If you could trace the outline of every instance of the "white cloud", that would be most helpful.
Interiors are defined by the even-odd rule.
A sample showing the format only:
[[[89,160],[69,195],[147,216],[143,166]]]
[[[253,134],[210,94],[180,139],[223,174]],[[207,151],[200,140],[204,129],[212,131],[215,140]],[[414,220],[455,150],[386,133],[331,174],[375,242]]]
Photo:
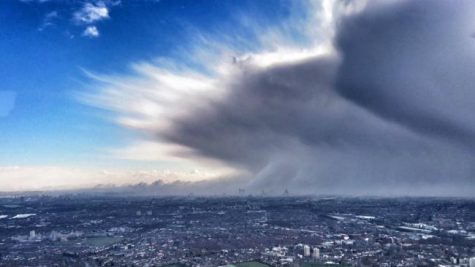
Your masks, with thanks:
[[[216,178],[217,174],[195,169],[182,170],[164,169],[132,170],[116,170],[94,169],[88,169],[60,166],[0,166],[0,191],[17,191],[40,190],[57,190],[68,189],[89,188],[96,185],[124,185],[141,182],[150,183],[160,180],[166,183],[178,181],[198,181]]]
[[[109,18],[109,11],[107,7],[104,2],[97,2],[96,4],[90,3],[86,3],[83,7],[83,8],[73,14],[73,20],[77,23],[90,24],[95,22],[98,21]]]
[[[440,192],[440,184],[429,189],[412,186],[414,181],[425,183],[424,177],[431,177],[432,181],[442,181],[442,177],[457,177],[459,183],[470,174],[468,153],[444,143],[436,143],[429,137],[422,136],[390,120],[385,120],[341,96],[334,87],[335,69],[340,66],[339,50],[334,45],[340,19],[349,18],[364,10],[365,2],[314,1],[310,3],[304,19],[293,17],[278,27],[259,26],[259,21],[244,20],[254,36],[243,41],[239,37],[226,35],[230,32],[225,30],[209,38],[199,31],[189,43],[194,45],[179,58],[152,63],[138,63],[133,65],[133,73],[128,75],[89,75],[96,84],[90,92],[80,97],[84,102],[111,112],[114,121],[125,128],[141,133],[135,144],[113,150],[117,157],[142,160],[159,156],[160,161],[181,158],[186,161],[191,159],[203,162],[202,168],[213,169],[205,160],[211,158],[223,161],[223,165],[238,172],[249,170],[252,177],[247,188],[265,188],[280,192],[288,185],[302,193],[329,192],[368,192],[369,187],[380,192],[403,192],[410,188],[425,189],[428,193]],[[182,147],[177,151],[162,149],[174,144]],[[433,168],[441,161],[452,167]],[[154,145],[143,143],[145,138],[154,140]]]
[[[89,26],[84,30],[83,35],[83,36],[90,37],[92,38],[97,37],[99,36],[99,32],[97,28],[95,27],[97,26]]]
[[[332,52],[330,41],[333,35],[332,28],[339,15],[350,11],[342,10],[334,1],[310,1],[301,4],[307,13],[304,20],[297,16],[291,16],[281,25],[268,28],[243,18],[241,22],[247,27],[251,28],[257,38],[257,43],[250,45],[248,41],[228,36],[225,31],[218,38],[205,36],[202,32],[196,32],[192,37],[192,47],[182,55],[200,67],[195,68],[180,64],[180,60],[171,60],[163,59],[157,64],[140,62],[132,65],[133,74],[127,76],[121,75],[100,75],[88,72],[88,76],[97,83],[94,91],[79,95],[82,102],[103,109],[113,111],[115,122],[122,126],[148,135],[155,139],[161,134],[168,132],[180,118],[192,115],[190,111],[219,101],[228,94],[236,76],[246,69],[262,70],[276,64],[297,62],[301,60]],[[193,150],[183,148],[171,150],[162,148],[174,147],[166,140],[155,140],[153,145],[143,145],[148,141],[136,140],[135,144],[111,150],[113,155],[119,158],[136,159],[140,160],[158,157],[162,160],[176,160],[180,157],[185,161],[192,159],[203,164],[202,168],[211,169],[215,166],[209,165],[209,159],[195,155]],[[301,43],[291,41],[289,38],[295,31],[309,39],[308,45],[303,47]],[[242,47],[258,47],[262,49],[248,51]],[[321,29],[314,29],[320,27],[314,25],[323,25]],[[223,169],[233,169],[230,165]],[[242,170],[234,169],[237,173]]]
[[[41,25],[38,29],[40,31],[42,31],[48,27],[50,27],[54,25],[53,21],[57,18],[58,18],[58,14],[59,15],[57,11],[51,11],[44,16],[43,21]]]
[[[187,147],[176,144],[146,140],[138,140],[124,147],[105,150],[107,156],[116,159],[147,162],[154,162],[155,166],[166,166],[173,169],[179,170],[192,169],[208,174],[202,178],[225,177],[233,176],[238,174],[234,169],[227,166],[218,161],[209,159],[205,159],[198,157],[193,157],[193,151]],[[189,180],[186,176],[184,180]]]
[[[58,12],[56,11],[52,11],[50,12],[45,15],[45,19],[50,19],[54,18],[58,16]]]

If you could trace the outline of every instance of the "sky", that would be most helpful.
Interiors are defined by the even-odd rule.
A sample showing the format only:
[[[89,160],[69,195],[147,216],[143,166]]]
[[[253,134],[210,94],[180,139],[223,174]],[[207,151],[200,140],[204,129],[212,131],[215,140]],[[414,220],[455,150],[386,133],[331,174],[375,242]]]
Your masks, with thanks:
[[[8,0],[0,3],[0,191],[77,189],[105,185],[124,186],[143,182],[163,194],[198,193],[209,194],[236,193],[240,187],[251,193],[282,194],[286,189],[295,194],[414,195],[470,196],[475,189],[475,123],[472,118],[475,111],[474,70],[475,64],[475,3],[461,0],[451,3],[443,1],[372,0],[260,1],[198,1],[186,0],[98,1]]]

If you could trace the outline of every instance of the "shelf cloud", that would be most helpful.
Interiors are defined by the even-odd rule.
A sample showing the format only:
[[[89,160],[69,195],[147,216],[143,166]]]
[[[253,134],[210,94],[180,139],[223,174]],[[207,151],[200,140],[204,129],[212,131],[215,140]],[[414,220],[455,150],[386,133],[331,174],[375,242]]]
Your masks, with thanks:
[[[475,6],[471,1],[448,2],[424,1],[321,1],[307,4],[311,8],[304,20],[292,17],[279,27],[253,29],[260,37],[253,52],[246,50],[244,45],[231,44],[224,34],[204,37],[190,53],[195,64],[182,66],[172,60],[164,60],[158,63],[135,63],[131,75],[105,75],[88,73],[94,84],[93,89],[79,96],[83,102],[113,112],[115,121],[121,126],[140,132],[146,141],[176,147],[168,155],[198,162],[219,162],[210,168],[232,168],[236,179],[223,179],[223,191],[244,188],[250,192],[282,193],[287,188],[291,193],[308,194],[425,195],[468,195],[475,189],[474,166],[475,123],[471,117],[475,112],[475,75],[475,42],[472,37],[475,27],[472,16]],[[287,33],[297,30],[288,25],[299,25],[301,39],[296,41]]]

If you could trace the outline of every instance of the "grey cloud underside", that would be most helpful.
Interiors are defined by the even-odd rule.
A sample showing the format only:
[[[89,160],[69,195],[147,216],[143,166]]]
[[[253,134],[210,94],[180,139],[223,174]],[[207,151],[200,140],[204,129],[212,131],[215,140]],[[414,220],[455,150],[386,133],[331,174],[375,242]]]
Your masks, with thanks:
[[[293,193],[355,194],[452,195],[470,195],[475,188],[474,170],[475,110],[475,40],[470,36],[475,30],[475,21],[468,14],[475,14],[474,4],[468,1],[449,2],[437,1],[409,1],[390,5],[377,3],[362,12],[341,21],[334,43],[339,57],[316,57],[289,64],[280,64],[265,68],[257,68],[245,63],[239,66],[241,73],[228,83],[229,93],[225,98],[193,109],[190,115],[176,119],[172,131],[157,134],[169,141],[191,148],[198,155],[220,160],[249,172],[249,178],[235,183],[251,192],[281,193],[287,188]],[[227,180],[226,190],[233,188]]]
[[[475,24],[472,18],[475,4],[468,1],[460,1],[453,3],[442,1],[414,1],[396,8],[377,9],[349,19],[344,22],[336,42],[343,59],[336,82],[336,88],[347,99],[386,119],[394,121],[422,134],[430,135],[452,141],[462,146],[474,147],[475,122],[471,119],[475,109],[474,71],[475,67],[475,41],[471,36],[475,28]]]

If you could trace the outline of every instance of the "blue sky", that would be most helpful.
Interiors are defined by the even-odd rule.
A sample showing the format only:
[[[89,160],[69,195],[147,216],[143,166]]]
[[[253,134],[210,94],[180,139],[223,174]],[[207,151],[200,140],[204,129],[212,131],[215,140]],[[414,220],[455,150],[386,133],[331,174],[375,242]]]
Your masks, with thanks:
[[[201,165],[190,159],[183,161],[153,154],[163,154],[165,149],[148,132],[117,121],[125,112],[90,99],[101,95],[110,79],[126,83],[135,78],[139,80],[149,74],[139,66],[159,66],[162,72],[173,71],[176,78],[186,76],[185,70],[209,77],[216,76],[216,70],[210,70],[222,62],[232,62],[233,58],[259,52],[278,35],[282,40],[304,42],[305,36],[289,29],[294,26],[286,25],[288,29],[282,30],[275,26],[287,22],[292,18],[305,19],[307,5],[288,1],[211,1],[177,0],[145,1],[101,1],[8,0],[0,2],[0,115],[0,173],[0,183],[5,190],[67,188],[77,186],[88,186],[100,183],[120,183],[150,181],[161,177],[148,172],[164,171],[175,177],[178,172],[195,173]],[[112,178],[99,177],[98,171],[116,170],[124,172],[145,172],[146,178],[123,178],[131,174],[118,173]],[[16,176],[21,182],[7,182]],[[75,182],[79,176],[85,181]],[[121,105],[132,105],[125,100]],[[123,177],[117,182],[115,176]],[[81,174],[70,175],[73,171]]]
[[[235,192],[237,187],[256,192],[272,190],[281,193],[285,188],[301,193],[367,194],[369,187],[376,194],[470,195],[474,186],[474,115],[473,71],[475,67],[473,1],[463,0],[453,4],[442,1],[324,0],[221,1],[173,0],[150,1],[90,0],[65,1],[43,0],[7,0],[0,3],[0,191],[90,187],[99,184],[119,185],[160,180],[167,182],[213,180],[219,192]],[[207,182],[198,188],[207,189]]]
[[[0,140],[2,149],[0,164],[7,165],[107,164],[115,164],[100,159],[98,150],[123,143],[130,137],[128,132],[101,117],[97,110],[83,104],[74,97],[74,93],[85,89],[88,80],[83,69],[99,73],[128,73],[132,62],[151,61],[159,57],[180,57],[180,51],[191,46],[192,32],[201,32],[211,35],[227,30],[242,31],[237,25],[238,14],[257,13],[257,18],[269,24],[288,14],[288,3],[277,1],[131,1],[18,1],[8,0],[0,3],[0,90],[16,92],[15,108],[7,116],[0,119]],[[90,23],[76,21],[74,16],[87,6],[107,8],[107,16],[100,17]],[[99,36],[84,36],[84,30],[92,25],[98,30]]]

